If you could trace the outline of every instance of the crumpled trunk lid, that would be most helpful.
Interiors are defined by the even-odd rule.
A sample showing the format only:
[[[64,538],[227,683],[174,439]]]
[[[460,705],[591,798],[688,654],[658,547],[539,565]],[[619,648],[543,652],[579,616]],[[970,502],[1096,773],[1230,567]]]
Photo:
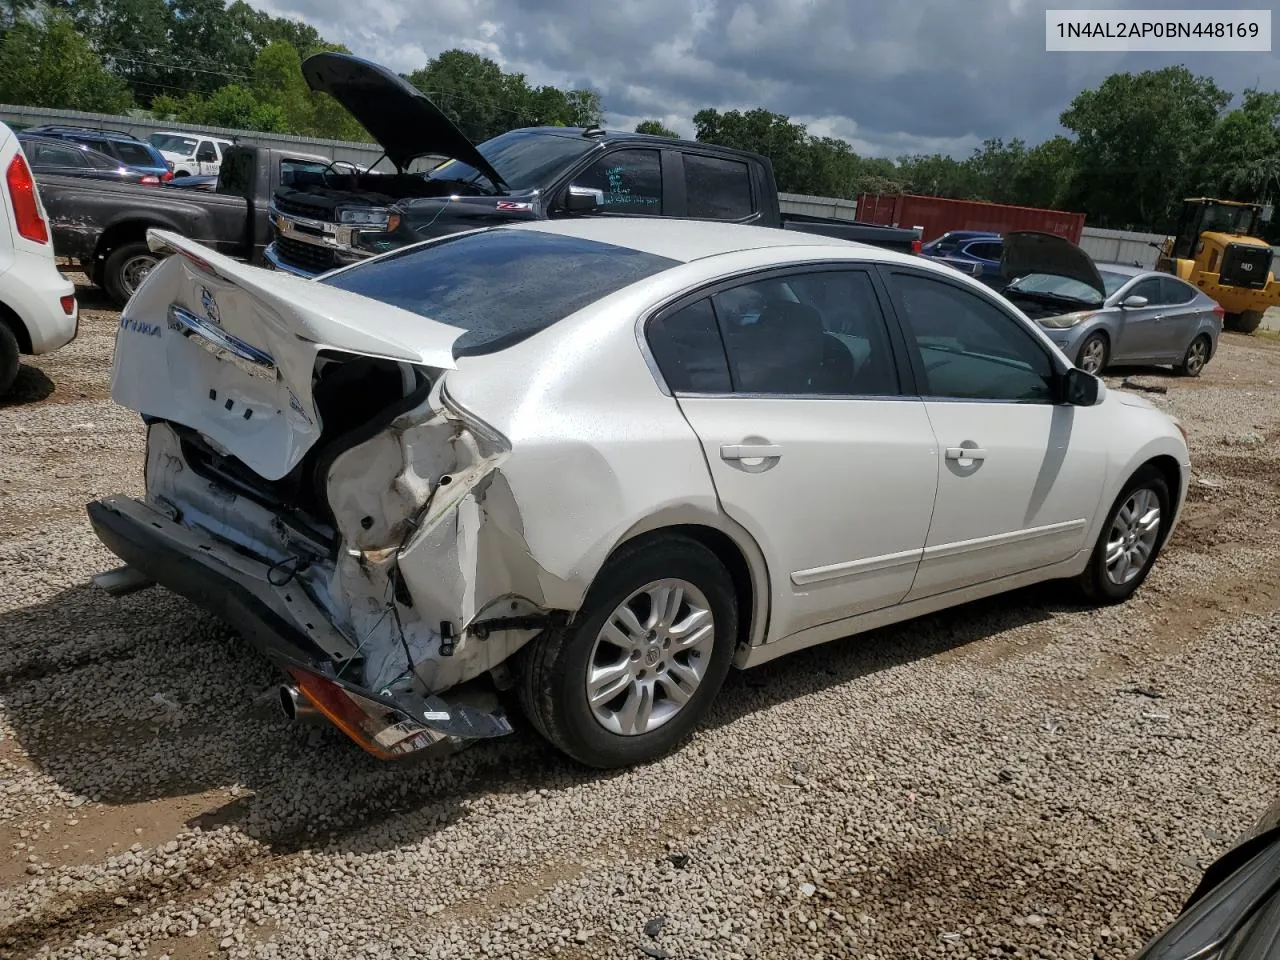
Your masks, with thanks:
[[[464,331],[344,290],[239,263],[177,234],[153,230],[147,235],[153,250],[177,253],[158,264],[123,311],[118,331],[112,376],[112,400],[143,415],[168,420],[192,428],[266,480],[279,480],[291,471],[319,439],[323,427],[312,395],[317,359],[323,351],[382,358],[439,370],[454,368],[452,344]]]

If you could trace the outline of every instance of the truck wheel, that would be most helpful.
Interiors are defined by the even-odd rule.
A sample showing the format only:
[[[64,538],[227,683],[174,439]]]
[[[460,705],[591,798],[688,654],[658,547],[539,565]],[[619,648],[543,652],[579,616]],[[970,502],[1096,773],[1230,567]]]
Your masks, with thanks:
[[[19,364],[19,345],[15,335],[4,322],[0,320],[0,396],[7,394],[13,384],[18,372]]]
[[[103,284],[109,296],[121,306],[125,305],[155,265],[160,261],[161,257],[151,251],[145,241],[135,241],[116,248],[108,257],[103,269]]]
[[[690,734],[711,705],[731,665],[737,633],[737,609],[733,581],[721,561],[706,547],[680,536],[660,536],[621,549],[600,571],[574,621],[566,627],[547,631],[521,651],[519,693],[522,706],[534,727],[556,747],[583,764],[605,770],[653,760],[675,748]]]
[[[1263,317],[1263,311],[1253,310],[1230,314],[1226,314],[1224,319],[1226,328],[1233,331],[1248,334],[1253,333],[1259,326]]]

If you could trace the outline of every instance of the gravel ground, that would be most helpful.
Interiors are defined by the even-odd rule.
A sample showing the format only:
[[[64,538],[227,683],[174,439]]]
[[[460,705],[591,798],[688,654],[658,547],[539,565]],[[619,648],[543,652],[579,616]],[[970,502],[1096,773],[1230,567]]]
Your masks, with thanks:
[[[683,958],[1128,957],[1172,916],[1206,864],[1226,848],[1278,793],[1273,752],[1280,732],[1280,514],[1280,342],[1230,335],[1198,383],[1151,369],[1137,377],[1189,427],[1196,472],[1185,522],[1141,593],[1125,607],[1087,611],[1056,586],[1038,588],[809,651],[729,680],[709,725],[682,752],[644,768],[602,777],[573,767],[527,731],[450,756],[380,764],[329,731],[289,729],[274,711],[272,670],[230,632],[160,589],[112,600],[86,584],[113,561],[88,530],[82,503],[109,492],[141,493],[141,427],[107,399],[115,316],[87,289],[81,337],[69,348],[23,368],[17,394],[0,408],[0,957],[304,958],[441,957]]]

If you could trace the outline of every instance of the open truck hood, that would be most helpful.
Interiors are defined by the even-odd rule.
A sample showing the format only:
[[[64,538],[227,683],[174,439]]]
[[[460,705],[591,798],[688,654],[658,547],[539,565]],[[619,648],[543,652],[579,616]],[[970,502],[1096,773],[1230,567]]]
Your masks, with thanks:
[[[1060,236],[1040,232],[1020,231],[1006,234],[1003,241],[1002,274],[1008,281],[1032,274],[1044,274],[1069,278],[1085,284],[1098,292],[1104,300],[1107,295],[1103,281],[1093,261],[1081,248]]]
[[[420,91],[397,74],[379,65],[348,54],[325,52],[310,56],[302,64],[303,75],[311,90],[330,95],[345,107],[385,150],[389,159],[402,170],[415,158],[431,154],[438,154],[464,162],[485,174],[497,185],[504,186],[503,180],[470,140]]]
[[[341,289],[240,263],[180,235],[151,229],[147,238],[154,251],[174,254],[156,266],[123,311],[118,329],[112,376],[112,400],[143,415],[161,418],[195,429],[268,481],[283,478],[318,440],[323,427],[314,402],[313,384],[317,360],[322,351],[386,358],[437,372],[455,367],[452,345],[464,330]]]

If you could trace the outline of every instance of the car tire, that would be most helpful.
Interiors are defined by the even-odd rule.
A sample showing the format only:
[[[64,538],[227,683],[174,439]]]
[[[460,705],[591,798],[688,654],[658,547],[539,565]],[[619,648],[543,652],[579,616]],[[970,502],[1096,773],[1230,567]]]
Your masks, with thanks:
[[[1088,565],[1079,578],[1078,585],[1089,600],[1098,604],[1121,603],[1131,597],[1146,579],[1164,543],[1170,525],[1172,500],[1167,482],[1160,471],[1151,466],[1143,466],[1127,483],[1109,511]],[[1148,531],[1134,518],[1132,522],[1120,516],[1127,510],[1131,513],[1136,505],[1139,518],[1149,513],[1152,500],[1159,511],[1155,528],[1150,537],[1144,536]],[[1108,558],[1119,547],[1130,567],[1120,568],[1118,559],[1114,561],[1116,569],[1112,570]],[[1139,544],[1145,544],[1146,555],[1136,567],[1131,566]]]
[[[20,346],[14,333],[4,321],[0,319],[0,396],[4,396],[10,391],[17,376],[19,366]]]
[[[707,548],[681,535],[658,535],[623,546],[605,565],[591,586],[579,612],[568,626],[547,631],[521,651],[518,691],[522,708],[534,727],[558,749],[587,766],[606,770],[646,762],[670,752],[689,736],[710,707],[731,666],[737,635],[737,605],[732,578],[720,560]],[[658,591],[682,584],[683,593],[674,616],[658,617],[652,591]],[[701,639],[679,652],[679,636],[668,636],[663,625],[696,625],[689,637]],[[610,700],[589,701],[588,683],[593,668],[609,678],[597,682]],[[618,625],[626,620],[622,609],[629,606],[635,628],[655,627],[644,634]],[[692,686],[680,697],[671,697],[677,678]]]
[[[1109,341],[1105,334],[1098,331],[1089,335],[1081,344],[1076,357],[1076,365],[1081,369],[1095,376],[1101,376],[1109,361]]]
[[[107,258],[103,268],[103,285],[110,297],[120,306],[124,306],[147,273],[163,258],[152,252],[145,241],[136,241],[124,244],[113,251]],[[146,261],[150,262],[149,266],[143,266]]]
[[[1199,377],[1211,356],[1211,343],[1209,337],[1201,334],[1193,340],[1176,369],[1177,374],[1188,377]]]

